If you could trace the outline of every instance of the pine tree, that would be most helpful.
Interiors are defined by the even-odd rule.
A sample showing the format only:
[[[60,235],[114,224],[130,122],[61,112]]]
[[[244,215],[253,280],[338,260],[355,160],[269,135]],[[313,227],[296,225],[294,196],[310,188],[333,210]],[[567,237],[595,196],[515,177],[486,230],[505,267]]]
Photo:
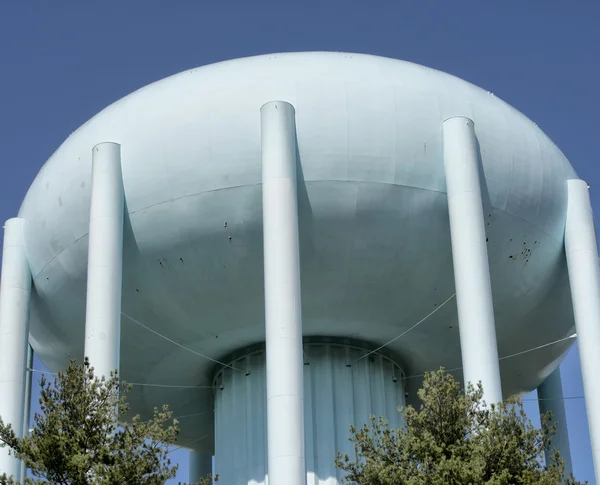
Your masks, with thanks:
[[[358,429],[352,425],[350,441],[354,444],[355,457],[338,455],[336,465],[346,472],[346,483],[361,485],[509,485],[513,484],[542,485],[579,484],[573,477],[564,477],[564,463],[555,449],[553,462],[545,466],[542,458],[546,447],[551,446],[551,438],[555,431],[550,415],[543,415],[541,429],[534,427],[527,416],[519,399],[515,397],[497,405],[485,406],[481,385],[471,386],[464,392],[458,382],[449,374],[441,370],[426,374],[423,387],[418,393],[420,404],[419,410],[409,406],[398,411],[402,413],[405,427],[391,430],[385,420],[371,416],[371,422]]]
[[[57,375],[53,380],[41,379],[40,412],[35,414],[33,429],[29,436],[17,438],[10,425],[4,424],[0,416],[0,446],[8,446],[13,454],[24,461],[33,476],[24,480],[22,484],[79,485],[162,485],[169,479],[175,477],[177,466],[170,463],[168,444],[175,441],[179,431],[177,420],[172,418],[172,413],[166,405],[154,411],[152,418],[143,421],[138,415],[126,423],[118,420],[128,412],[127,395],[130,387],[121,382],[115,372],[107,379],[94,376],[94,371],[87,358],[81,366],[72,361],[66,371]],[[13,478],[0,475],[0,485],[11,485],[15,483]],[[211,479],[207,478],[202,485],[210,485]]]

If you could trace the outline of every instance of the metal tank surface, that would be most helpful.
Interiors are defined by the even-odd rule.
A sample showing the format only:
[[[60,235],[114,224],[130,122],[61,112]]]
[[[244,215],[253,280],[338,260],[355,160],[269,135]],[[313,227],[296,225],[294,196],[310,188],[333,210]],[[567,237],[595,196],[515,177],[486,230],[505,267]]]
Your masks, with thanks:
[[[279,485],[283,468],[295,476],[286,483],[336,483],[340,476],[333,466],[334,452],[346,450],[349,424],[365,422],[371,412],[394,418],[394,407],[413,401],[425,370],[464,368],[469,380],[483,379],[488,402],[535,389],[552,373],[573,341],[575,327],[565,247],[569,183],[578,177],[565,156],[532,121],[492,94],[456,77],[413,63],[367,55],[336,53],[291,53],[244,58],[189,70],[149,85],[107,107],[70,136],[44,165],[25,197],[18,216],[24,221],[23,240],[32,278],[29,339],[34,350],[52,372],[64,368],[71,359],[95,352],[106,355],[105,370],[119,366],[122,378],[135,384],[131,396],[132,412],[148,415],[154,407],[167,402],[181,422],[180,445],[198,451],[191,474],[205,473],[213,453],[223,484],[264,483],[268,456],[269,484]],[[113,177],[101,200],[113,200],[111,207],[92,206],[92,148],[115,162],[93,181]],[[88,273],[103,275],[109,298],[86,295]],[[119,261],[122,250],[122,296],[119,300],[120,266],[104,266],[102,257]],[[290,420],[287,439],[276,435],[274,422],[285,428]],[[98,320],[86,334],[86,300],[90,319]],[[101,234],[92,251],[90,229]],[[289,445],[289,453],[273,454]]]

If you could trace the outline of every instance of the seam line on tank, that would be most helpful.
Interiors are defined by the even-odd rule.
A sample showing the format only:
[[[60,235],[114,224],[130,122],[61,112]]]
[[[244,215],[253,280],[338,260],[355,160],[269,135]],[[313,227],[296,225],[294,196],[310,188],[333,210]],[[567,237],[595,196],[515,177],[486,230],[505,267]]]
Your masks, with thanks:
[[[237,185],[227,187],[217,188],[169,199],[137,209],[133,211],[129,211],[127,215],[131,215],[165,204],[187,198],[220,191],[248,187],[254,187],[263,185],[261,181],[260,183]],[[330,182],[353,183],[360,183],[373,184],[411,188],[439,193],[441,194],[446,192],[439,190],[412,186],[404,184],[398,184],[382,182],[375,182],[348,180],[329,179],[324,180],[312,181],[305,181],[304,184],[313,183],[326,183]],[[35,278],[39,276],[46,268],[49,265],[66,250],[83,238],[89,236],[89,229],[87,232],[77,238],[68,245],[62,249],[47,262],[43,266],[33,277]]]
[[[46,263],[43,266],[35,275],[32,275],[34,279],[42,273],[47,267],[49,265],[64,252],[82,239],[88,236],[89,234],[89,229],[88,231],[74,240],[68,245],[61,250],[55,255]]]
[[[420,187],[411,185],[383,182],[356,180],[323,179],[321,180],[314,180],[304,181],[305,185],[312,184],[335,182],[346,183],[363,184],[382,185],[394,187],[401,187],[438,193],[447,195],[447,191],[436,189]],[[258,183],[232,186],[212,189],[205,191],[186,195],[149,205],[145,207],[129,212],[130,215],[167,203],[190,197],[198,196],[204,194],[225,190],[246,187],[253,187],[262,185],[262,182]],[[526,223],[545,234],[557,242],[562,242],[562,237],[557,238],[539,226],[527,220],[504,209],[492,205],[493,209]]]
[[[135,210],[129,212],[129,216],[130,215],[156,207],[163,204],[201,195],[216,192],[232,189],[235,189],[249,187],[254,187],[262,185],[262,182],[258,183],[246,184],[240,185],[236,185],[225,187],[210,189],[205,191],[188,194],[179,197],[171,198],[152,204],[145,206]]]
[[[312,184],[334,182],[345,183],[383,185],[388,186],[409,188],[445,194],[446,192],[442,190],[421,187],[403,184],[357,180],[325,179],[315,180],[304,181],[305,184]],[[130,215],[173,201],[177,201],[182,199],[225,190],[249,187],[254,187],[263,185],[262,182],[250,184],[237,185],[226,187],[211,189],[204,191],[169,199],[134,210],[129,212]]]
[[[438,193],[447,195],[447,192],[440,190],[393,183],[365,181],[330,179],[325,180],[305,181],[305,184],[312,184],[333,182],[361,184],[360,183],[376,185],[383,185],[395,187],[401,187]],[[166,200],[132,211],[128,212],[129,216],[145,210],[156,207],[160,205],[176,201],[186,198],[197,196],[208,193],[245,187],[253,187],[262,185],[262,182],[258,183],[232,186],[208,190],[203,192],[198,192],[194,194],[190,194],[175,198]],[[519,220],[542,232],[555,241],[561,242],[563,238],[557,238],[542,228],[521,217],[511,213],[503,209],[492,206],[493,209]],[[36,278],[58,257],[64,252],[82,239],[90,235],[88,231],[77,238],[51,258],[33,277]]]

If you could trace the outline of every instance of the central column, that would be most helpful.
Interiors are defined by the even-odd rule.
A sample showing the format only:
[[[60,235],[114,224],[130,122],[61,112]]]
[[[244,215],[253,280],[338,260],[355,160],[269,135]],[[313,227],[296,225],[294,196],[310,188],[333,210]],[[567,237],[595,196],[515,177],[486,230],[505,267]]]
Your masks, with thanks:
[[[351,424],[359,428],[370,422],[370,415],[380,416],[388,420],[390,429],[400,429],[403,425],[402,416],[396,408],[405,406],[404,373],[400,365],[387,356],[375,352],[364,358],[369,351],[360,347],[360,343],[349,345],[341,339],[315,339],[305,343],[304,388],[305,393],[304,408],[306,468],[306,481],[308,485],[342,485],[346,474],[334,466],[337,452],[354,457],[353,443],[349,441]],[[215,474],[219,474],[219,483],[230,485],[266,485],[267,452],[265,399],[266,365],[264,349],[248,348],[246,354],[241,348],[230,367],[222,367],[215,376]],[[267,485],[272,483],[270,472]]]
[[[305,485],[304,429],[303,416],[303,374],[299,244],[298,221],[295,111],[291,104],[280,101],[266,103],[261,109],[264,269],[266,346],[267,389],[268,473],[270,485]]]
[[[502,396],[492,296],[480,184],[478,154],[473,121],[463,117],[455,117],[445,121],[443,125],[444,159],[454,271],[463,371],[465,384],[482,382],[485,401],[489,404],[502,402]]]

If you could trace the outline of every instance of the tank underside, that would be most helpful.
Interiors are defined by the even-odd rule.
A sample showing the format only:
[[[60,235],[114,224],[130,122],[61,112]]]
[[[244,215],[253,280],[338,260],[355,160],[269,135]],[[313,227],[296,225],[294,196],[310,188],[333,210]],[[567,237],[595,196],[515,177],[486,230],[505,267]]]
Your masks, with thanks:
[[[210,358],[220,360],[237,349],[264,341],[264,294],[262,276],[262,227],[260,219],[260,186],[219,191],[167,203],[128,216],[125,230],[121,354],[121,375],[128,382],[174,386],[209,386],[215,363],[166,340],[164,336]],[[374,184],[315,182],[305,184],[304,198],[300,203],[301,268],[304,336],[349,337],[380,346],[397,336],[454,295],[454,285],[445,193]],[[573,320],[561,242],[503,211],[489,208],[487,233],[499,352],[502,357],[557,340],[572,332]],[[83,237],[58,256],[36,278],[42,280],[56,273],[56,267],[70,267],[69,277],[60,293],[70,304],[33,294],[31,333],[35,350],[52,369],[63,367],[71,357],[83,358],[84,327],[85,305],[87,236]],[[399,358],[408,375],[417,375],[440,366],[450,369],[461,367],[456,302],[452,300],[416,328],[385,348]],[[502,384],[506,395],[535,389],[569,346],[567,342],[502,361]],[[211,389],[135,387],[131,395],[133,412],[146,412],[163,403],[169,403],[177,416],[190,416],[213,404]],[[164,234],[185,234],[186,229],[169,216],[187,210],[190,227],[198,220],[213,220],[214,233],[159,251],[140,248],[133,236],[146,218]],[[182,418],[181,444],[193,442],[195,448],[212,450],[212,437],[198,443],[199,431],[212,427],[209,415]],[[407,383],[409,394],[418,388],[421,379],[412,379]],[[47,323],[70,322],[68,333]],[[412,207],[408,214],[398,214],[397,207]],[[43,319],[44,311],[54,315],[52,320]]]

